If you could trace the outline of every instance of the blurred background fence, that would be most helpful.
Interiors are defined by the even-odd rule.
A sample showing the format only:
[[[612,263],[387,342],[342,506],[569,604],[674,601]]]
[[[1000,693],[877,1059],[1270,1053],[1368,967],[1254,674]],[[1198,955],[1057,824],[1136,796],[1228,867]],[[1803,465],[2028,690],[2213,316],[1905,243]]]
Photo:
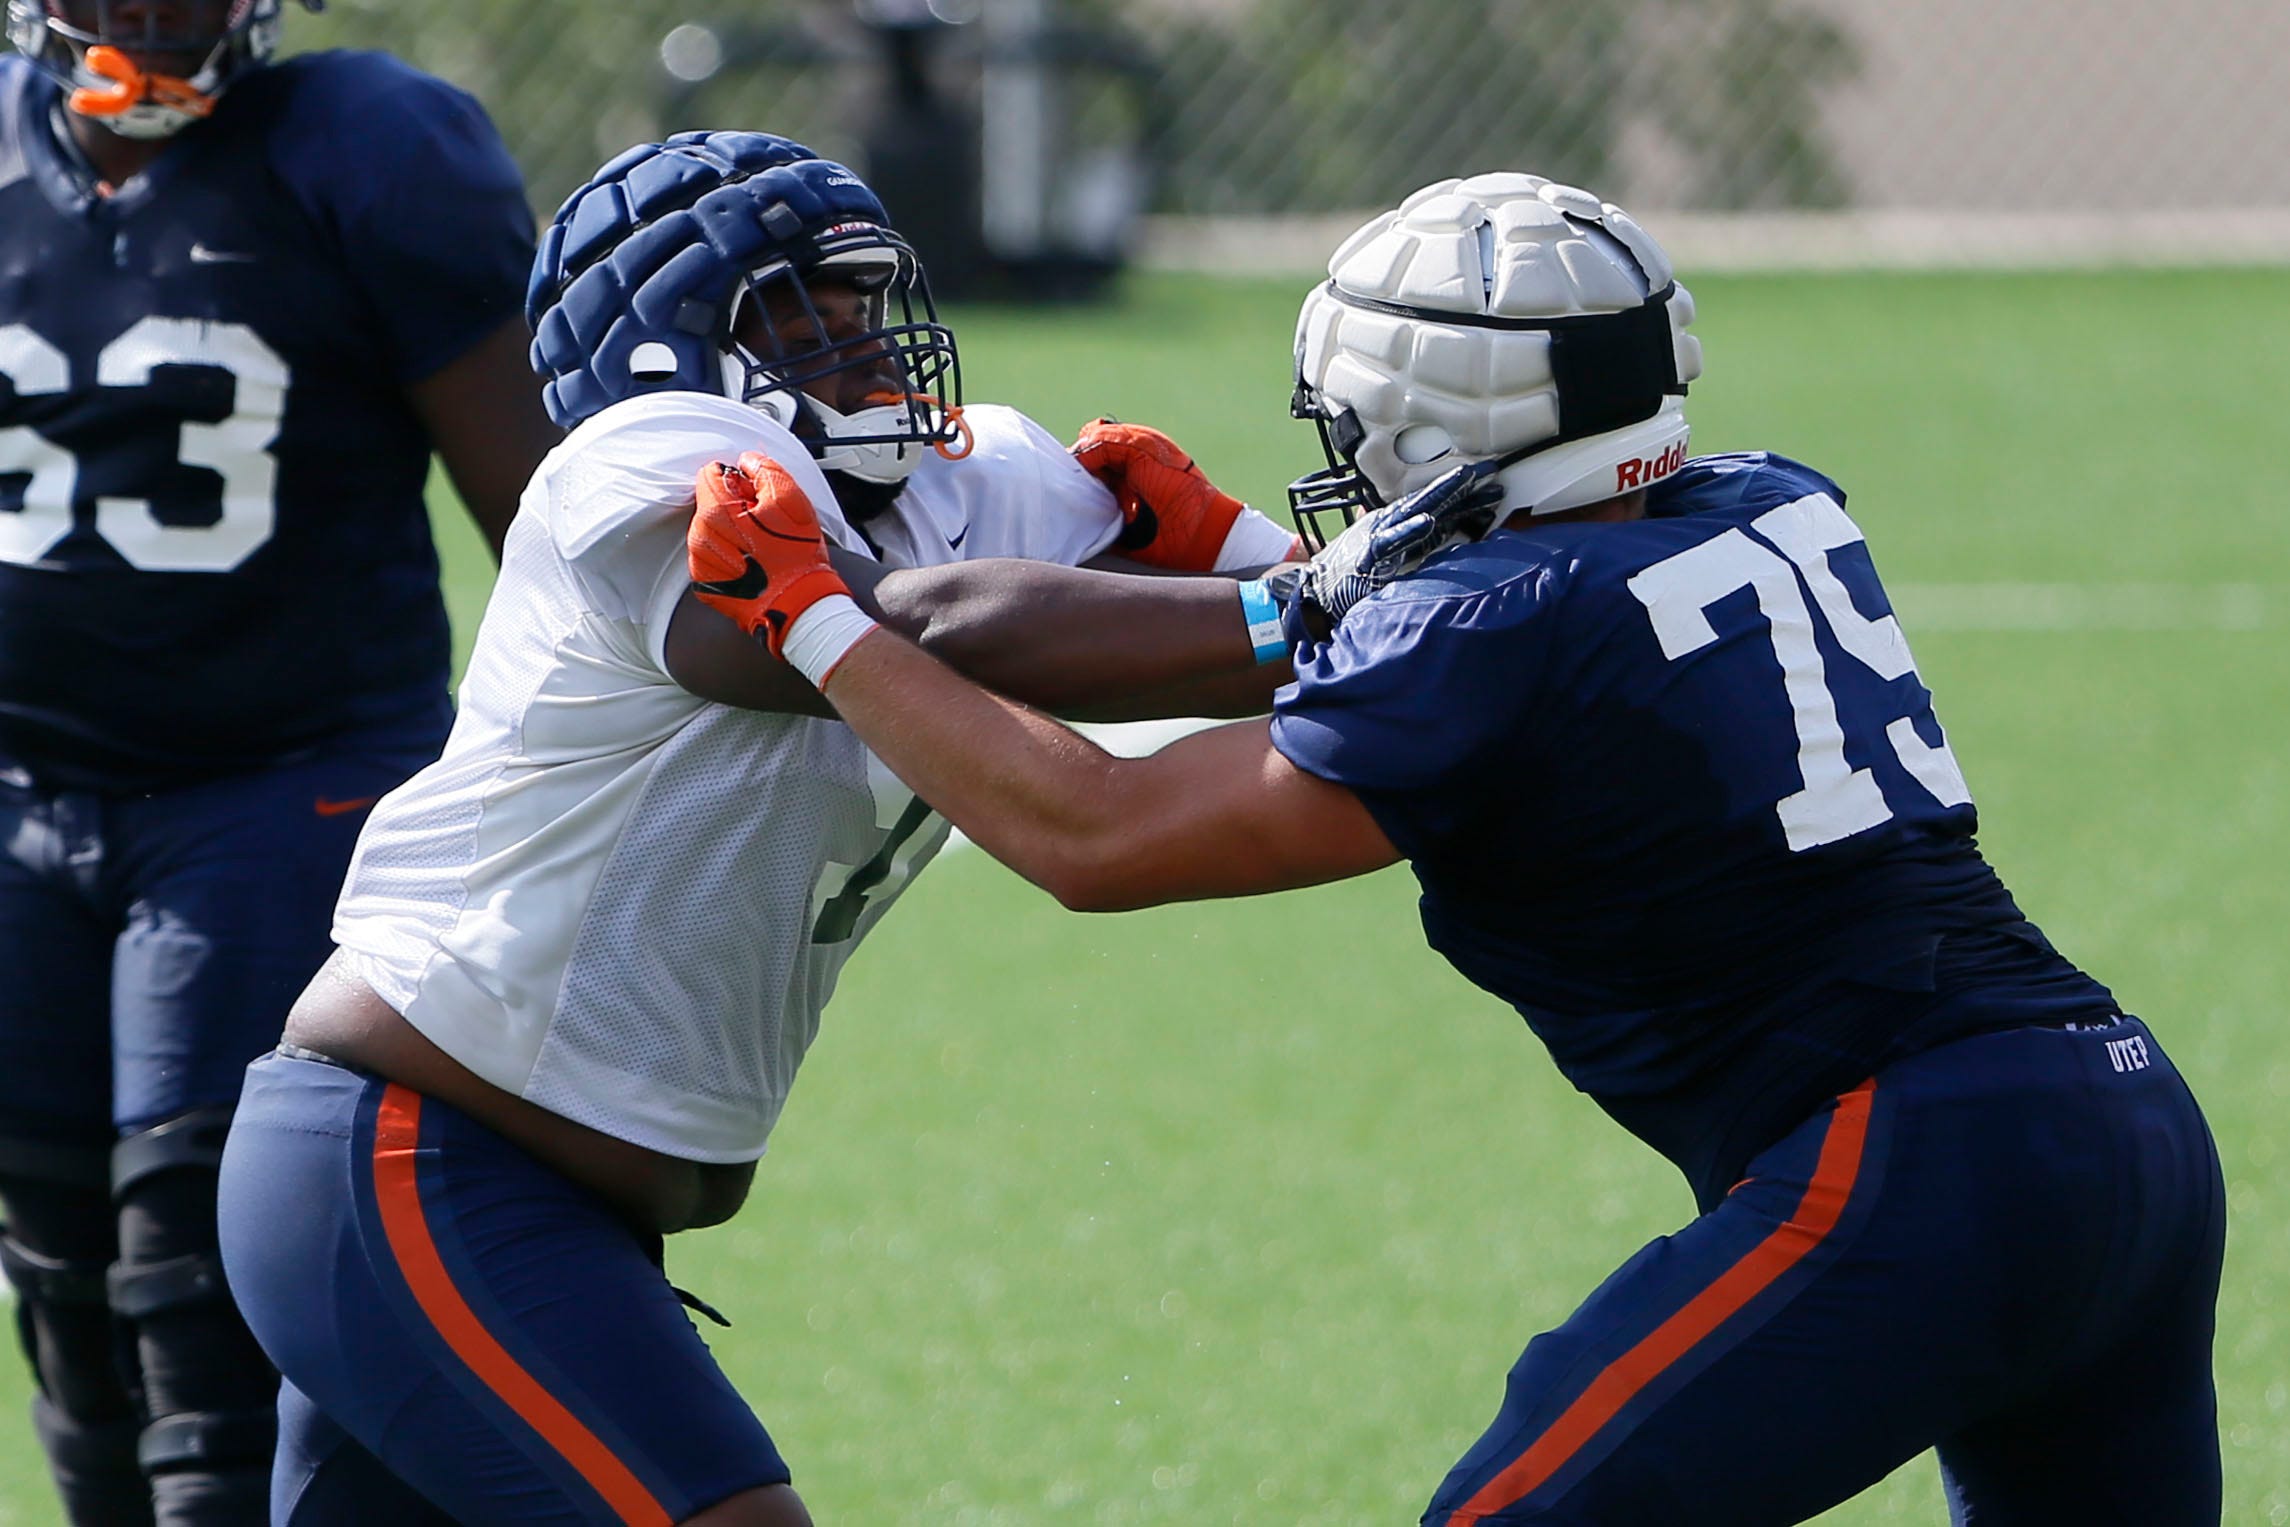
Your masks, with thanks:
[[[1663,225],[1719,241],[1748,227],[1801,231],[1772,243],[1891,250],[1919,263],[2021,253],[2209,261],[2290,256],[2290,3],[2279,0],[1093,0],[336,0],[322,17],[294,16],[293,46],[382,46],[476,91],[499,121],[545,209],[619,148],[686,126],[760,126],[787,133],[865,169],[936,265],[980,257],[1031,273],[1109,264],[1138,248],[1197,263],[1311,264],[1331,228],[1438,176],[1500,166],[1530,168],[1591,186],[1638,211],[1712,215]]]

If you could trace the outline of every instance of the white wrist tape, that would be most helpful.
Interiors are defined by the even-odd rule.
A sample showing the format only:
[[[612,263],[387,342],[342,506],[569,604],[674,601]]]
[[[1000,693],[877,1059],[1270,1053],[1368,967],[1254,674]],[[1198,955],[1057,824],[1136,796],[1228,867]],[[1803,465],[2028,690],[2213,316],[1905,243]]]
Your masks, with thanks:
[[[823,690],[831,672],[857,643],[878,628],[878,623],[857,606],[848,595],[837,594],[818,599],[793,622],[783,639],[781,657],[815,686]]]
[[[1288,559],[1294,538],[1293,533],[1258,511],[1247,509],[1236,520],[1221,547],[1214,571],[1233,572],[1265,567]]]

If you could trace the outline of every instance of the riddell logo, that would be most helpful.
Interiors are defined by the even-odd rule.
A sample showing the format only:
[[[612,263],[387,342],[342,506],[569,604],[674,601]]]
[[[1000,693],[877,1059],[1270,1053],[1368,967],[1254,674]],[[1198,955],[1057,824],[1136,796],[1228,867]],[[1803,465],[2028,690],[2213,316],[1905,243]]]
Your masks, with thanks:
[[[1686,442],[1681,439],[1657,457],[1626,460],[1616,465],[1616,492],[1628,491],[1657,481],[1680,470],[1686,460]]]

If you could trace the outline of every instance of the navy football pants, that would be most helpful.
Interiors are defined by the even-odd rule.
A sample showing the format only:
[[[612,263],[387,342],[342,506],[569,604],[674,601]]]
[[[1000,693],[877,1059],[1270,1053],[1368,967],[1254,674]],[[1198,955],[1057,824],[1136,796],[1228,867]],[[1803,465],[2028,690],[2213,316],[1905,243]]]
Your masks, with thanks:
[[[445,1527],[449,1524],[638,1524],[665,1527],[742,1491],[789,1479],[771,1439],[715,1363],[643,1241],[592,1195],[446,1104],[333,1064],[280,1052],[252,1065],[225,1155],[220,1196],[222,1247],[231,1287],[256,1336],[284,1375],[271,1520],[280,1527]]]
[[[425,726],[385,738],[350,739],[273,768],[144,796],[53,793],[0,783],[0,1021],[0,1134],[107,1145],[115,1134],[199,1108],[233,1104],[247,1064],[275,1043],[289,1007],[331,949],[330,916],[368,806],[433,757],[443,736]]]
[[[337,740],[294,759],[230,777],[143,794],[44,790],[0,781],[0,1210],[21,1335],[40,1387],[33,1418],[74,1521],[244,1522],[261,1507],[273,1383],[223,1291],[215,1257],[213,1145],[250,1060],[274,1044],[289,1006],[328,951],[331,911],[367,806],[433,755],[445,722],[441,695],[436,714]]]
[[[1497,1420],[1440,1487],[1423,1520],[1432,1527],[1478,1524],[1789,1524],[1809,1519],[1937,1444],[1958,1527],[2216,1527],[2222,1507],[2211,1345],[2226,1214],[2218,1158],[2192,1094],[2139,1022],[2093,1030],[2026,1029],[1969,1038],[1905,1060],[1837,1100],[1752,1161],[1748,1178],[1708,1214],[1638,1252],[1557,1329],[1533,1340],[1512,1372]]]

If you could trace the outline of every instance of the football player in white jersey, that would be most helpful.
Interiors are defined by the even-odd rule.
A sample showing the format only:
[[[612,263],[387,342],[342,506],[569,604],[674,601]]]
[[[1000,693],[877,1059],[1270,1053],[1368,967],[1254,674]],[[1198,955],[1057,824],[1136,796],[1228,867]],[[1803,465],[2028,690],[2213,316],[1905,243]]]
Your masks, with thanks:
[[[734,460],[801,485],[862,604],[997,687],[1047,705],[1089,702],[1155,715],[1263,707],[1286,666],[1253,583],[1079,570],[1110,551],[1180,571],[1258,568],[1288,555],[1291,535],[1213,488],[1167,438],[1128,426],[1093,426],[1075,455],[1014,410],[961,404],[955,351],[914,258],[856,175],[770,134],[714,132],[631,150],[568,200],[543,241],[528,304],[553,417],[572,432],[529,484],[478,639],[445,755],[373,809],[335,915],[338,952],[290,1017],[282,1050],[253,1067],[223,1168],[223,1243],[232,1289],[285,1379],[273,1513],[279,1523],[603,1522],[785,1524],[809,1520],[772,1441],[711,1360],[658,1264],[661,1234],[723,1221],[738,1207],[845,959],[950,830],[884,769],[759,635],[753,562],[733,551],[714,564],[686,544],[725,548],[744,477],[693,485],[709,462]]]

